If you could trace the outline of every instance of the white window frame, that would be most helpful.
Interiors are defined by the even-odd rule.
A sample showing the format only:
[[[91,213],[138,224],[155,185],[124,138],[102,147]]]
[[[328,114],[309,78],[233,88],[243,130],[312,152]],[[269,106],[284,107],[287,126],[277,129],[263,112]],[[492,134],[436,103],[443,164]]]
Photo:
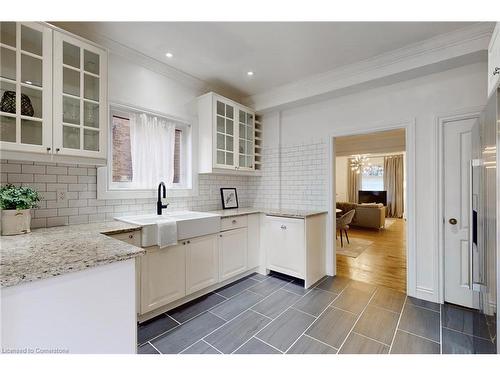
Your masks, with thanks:
[[[197,159],[196,150],[193,146],[197,138],[197,129],[189,121],[164,114],[151,112],[151,111],[122,104],[112,103],[109,107],[108,145],[107,166],[98,168],[97,171],[97,199],[132,199],[157,198],[157,189],[136,189],[127,187],[128,183],[112,182],[112,135],[111,137],[113,115],[124,117],[128,116],[132,113],[143,113],[154,116],[162,117],[176,122],[176,129],[182,130],[181,149],[181,182],[175,184],[167,189],[167,198],[172,197],[185,197],[196,196],[198,193],[198,176],[195,172]]]

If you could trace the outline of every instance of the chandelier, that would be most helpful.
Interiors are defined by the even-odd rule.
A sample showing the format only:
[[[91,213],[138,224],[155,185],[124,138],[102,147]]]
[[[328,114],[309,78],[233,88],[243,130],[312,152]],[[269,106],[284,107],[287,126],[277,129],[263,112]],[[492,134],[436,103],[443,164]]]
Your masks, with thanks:
[[[356,173],[356,174],[360,174],[369,163],[368,162],[369,158],[365,155],[355,155],[350,159],[350,163],[351,171],[357,172]]]

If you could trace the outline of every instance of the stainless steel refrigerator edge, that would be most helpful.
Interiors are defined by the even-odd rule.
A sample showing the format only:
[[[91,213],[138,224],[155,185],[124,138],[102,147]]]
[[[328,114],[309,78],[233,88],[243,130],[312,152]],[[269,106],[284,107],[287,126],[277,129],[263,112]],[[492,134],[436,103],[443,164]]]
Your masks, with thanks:
[[[471,171],[470,178],[471,190],[470,203],[471,213],[470,218],[471,222],[470,243],[470,287],[478,292],[480,310],[487,316],[491,334],[495,339],[497,347],[497,353],[500,353],[500,346],[497,339],[497,328],[500,324],[497,312],[500,307],[497,294],[500,289],[500,231],[500,193],[497,189],[500,185],[499,176],[497,169],[499,155],[497,151],[500,144],[500,131],[499,96],[497,91],[491,95],[485,108],[473,130]]]

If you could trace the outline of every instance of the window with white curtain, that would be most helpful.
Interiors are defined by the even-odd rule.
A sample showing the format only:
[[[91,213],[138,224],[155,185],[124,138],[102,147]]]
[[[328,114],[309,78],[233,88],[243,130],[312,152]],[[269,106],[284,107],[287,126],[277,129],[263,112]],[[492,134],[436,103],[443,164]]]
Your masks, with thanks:
[[[109,176],[110,187],[120,189],[143,190],[155,189],[160,181],[164,181],[168,188],[179,188],[186,187],[186,160],[187,129],[186,125],[166,118],[145,113],[128,112],[123,110],[112,110],[111,114],[110,151],[111,165]]]

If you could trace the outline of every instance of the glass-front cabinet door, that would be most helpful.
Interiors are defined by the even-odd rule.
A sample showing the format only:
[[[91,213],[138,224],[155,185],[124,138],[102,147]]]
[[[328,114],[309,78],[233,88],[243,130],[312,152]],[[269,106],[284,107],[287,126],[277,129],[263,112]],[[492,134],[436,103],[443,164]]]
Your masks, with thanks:
[[[52,144],[52,110],[51,106],[52,88],[52,30],[37,23],[0,22],[0,145],[3,150],[51,153]]]
[[[215,135],[216,133],[215,142],[215,164],[217,168],[231,169],[235,169],[237,153],[235,156],[235,138],[235,121],[236,111],[234,105],[217,98],[214,103],[215,107],[215,120],[216,124]]]
[[[247,170],[254,170],[254,137],[255,131],[254,118],[254,114],[240,109],[238,119],[239,124],[238,135],[239,140],[238,145],[239,158],[238,159],[238,169]]]
[[[56,154],[106,158],[106,125],[107,121],[106,108],[106,76],[107,56],[105,51],[95,46],[64,34],[54,31],[54,145]]]

